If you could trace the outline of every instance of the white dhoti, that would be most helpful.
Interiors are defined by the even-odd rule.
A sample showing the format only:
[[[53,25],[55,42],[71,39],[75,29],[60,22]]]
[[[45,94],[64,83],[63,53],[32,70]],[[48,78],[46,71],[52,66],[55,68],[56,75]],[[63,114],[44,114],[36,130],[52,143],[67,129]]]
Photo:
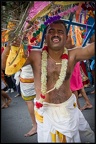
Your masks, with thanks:
[[[20,87],[22,98],[26,101],[34,99],[36,96],[35,88],[34,87],[34,83],[22,83],[20,80]]]
[[[43,103],[43,107],[37,110],[35,106],[35,113],[37,124],[37,130],[38,142],[55,142],[53,143],[60,142],[66,142],[64,143],[73,142],[81,142],[80,135],[80,130],[85,137],[86,138],[86,142],[94,142],[94,133],[91,129],[88,123],[85,119],[81,111],[78,109],[76,99],[76,97],[73,93],[72,95],[66,102],[59,104],[54,104],[45,102]]]
[[[34,83],[34,78],[33,71],[31,65],[27,65],[21,68],[20,77],[20,88],[22,97],[25,101],[29,101],[35,98],[36,96],[35,88]]]

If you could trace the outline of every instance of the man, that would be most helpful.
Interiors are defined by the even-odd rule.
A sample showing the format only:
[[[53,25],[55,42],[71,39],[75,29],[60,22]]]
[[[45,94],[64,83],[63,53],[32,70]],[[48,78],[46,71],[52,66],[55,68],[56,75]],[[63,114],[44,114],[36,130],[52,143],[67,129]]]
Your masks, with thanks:
[[[63,21],[59,20],[60,21],[55,21],[48,26],[46,32],[45,40],[47,44],[47,46],[41,49],[43,50],[35,50],[35,49],[30,52],[29,57],[26,63],[31,63],[33,69],[34,77],[34,81],[36,94],[35,107],[35,113],[37,124],[37,128],[38,142],[81,142],[79,132],[86,138],[86,142],[94,142],[94,134],[89,125],[85,119],[82,113],[78,108],[75,95],[71,93],[70,86],[70,78],[75,65],[78,61],[82,61],[83,60],[88,59],[94,55],[95,51],[94,47],[94,43],[91,44],[82,49],[82,47],[73,49],[67,52],[67,50],[65,47],[66,42],[67,38],[66,31],[66,27]],[[4,68],[4,64],[5,62],[2,56],[3,63],[2,67]]]
[[[15,78],[17,85],[20,81],[20,87],[21,95],[27,106],[29,114],[30,114],[30,116],[32,123],[32,127],[30,131],[23,135],[26,137],[32,136],[33,135],[37,133],[37,124],[35,119],[34,110],[34,101],[33,101],[36,96],[36,94],[34,86],[34,78],[32,69],[31,65],[26,65],[24,66],[19,70],[21,71],[19,71],[15,74]]]
[[[20,87],[21,95],[27,106],[29,114],[30,114],[30,116],[32,123],[31,127],[32,127],[30,131],[29,131],[25,134],[24,135],[25,137],[29,137],[37,133],[37,124],[35,119],[34,110],[34,103],[33,99],[34,99],[36,93],[34,87],[34,79],[32,69],[33,68],[29,65],[25,65],[24,67],[24,65],[26,61],[26,57],[25,59],[23,50],[20,49],[23,47],[19,48],[14,46],[12,46],[10,50],[10,46],[8,42],[8,45],[5,50],[3,56],[4,60],[5,59],[4,63],[6,65],[5,72],[8,76],[9,75],[15,74],[16,84],[18,85],[20,81]],[[7,62],[5,62],[6,61],[6,57],[5,53],[7,52],[7,57],[8,55]],[[18,56],[17,53],[18,49],[19,51]],[[2,61],[3,63],[3,60]],[[21,71],[18,71],[19,70]]]

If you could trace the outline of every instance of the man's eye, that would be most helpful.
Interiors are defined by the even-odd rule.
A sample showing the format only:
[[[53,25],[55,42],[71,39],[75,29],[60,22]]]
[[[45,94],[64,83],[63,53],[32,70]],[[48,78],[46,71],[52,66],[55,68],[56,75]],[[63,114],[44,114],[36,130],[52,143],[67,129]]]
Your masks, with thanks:
[[[54,33],[54,30],[49,30],[48,34],[49,33]]]
[[[59,30],[58,33],[60,34],[64,34],[64,31]]]
[[[64,34],[64,31],[60,30],[57,30],[57,32],[55,30],[51,29],[48,31],[48,33],[53,34],[58,33],[59,34]]]

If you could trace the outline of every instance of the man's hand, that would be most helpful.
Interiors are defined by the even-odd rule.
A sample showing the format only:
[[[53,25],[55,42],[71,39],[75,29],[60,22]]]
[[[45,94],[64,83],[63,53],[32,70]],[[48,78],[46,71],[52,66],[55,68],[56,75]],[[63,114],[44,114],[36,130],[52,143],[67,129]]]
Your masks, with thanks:
[[[16,37],[18,38],[15,38],[11,44],[12,46],[19,47],[21,43],[22,40],[21,37]]]

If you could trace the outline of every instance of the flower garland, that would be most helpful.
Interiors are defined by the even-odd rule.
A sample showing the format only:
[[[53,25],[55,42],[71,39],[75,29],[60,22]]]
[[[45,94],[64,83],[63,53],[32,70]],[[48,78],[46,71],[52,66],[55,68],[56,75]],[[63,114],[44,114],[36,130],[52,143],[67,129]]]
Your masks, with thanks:
[[[71,13],[72,13],[78,9],[78,6],[77,5],[73,7],[72,8],[67,10],[63,12],[61,12],[56,15],[48,17],[48,19],[43,23],[45,24],[41,24],[41,25],[35,32],[34,34],[33,32],[33,36],[30,40],[31,44],[32,43],[37,40],[37,36],[41,33],[39,32],[43,32],[47,25],[55,21],[60,19],[62,17]]]
[[[68,60],[68,52],[67,48],[64,48],[64,52],[61,57],[62,61],[61,72],[60,70],[59,78],[56,82],[56,83],[52,89],[48,91],[47,90],[47,63],[48,49],[46,45],[42,50],[42,59],[41,64],[42,62],[41,69],[41,93],[40,98],[38,102],[36,102],[36,107],[39,108],[43,106],[43,102],[45,98],[45,95],[50,92],[54,90],[55,89],[59,89],[61,85],[62,85],[64,80],[65,80],[67,68]]]

